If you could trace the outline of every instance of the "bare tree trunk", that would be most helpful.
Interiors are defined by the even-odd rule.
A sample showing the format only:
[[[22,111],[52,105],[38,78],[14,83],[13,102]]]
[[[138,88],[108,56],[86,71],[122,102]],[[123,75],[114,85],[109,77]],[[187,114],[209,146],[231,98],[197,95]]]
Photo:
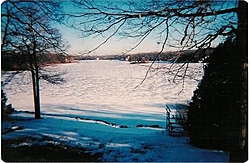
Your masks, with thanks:
[[[38,119],[40,118],[40,112],[39,114],[40,110],[38,104],[38,98],[37,93],[38,95],[37,90],[37,81],[36,76],[37,76],[35,71],[33,67],[31,70],[32,78],[33,95],[34,106],[35,110],[35,118]]]
[[[36,54],[35,50],[34,49],[33,54],[28,55],[30,56],[30,65],[32,76],[33,93],[35,113],[35,119],[39,119],[41,118],[40,111],[40,90],[39,75],[39,71],[38,67],[39,68],[37,63]]]
[[[41,118],[40,111],[40,91],[39,74],[39,68],[37,59],[37,55],[36,48],[37,48],[36,39],[33,31],[32,33],[33,41],[33,45],[32,62],[34,66],[33,73],[34,71],[34,82],[33,80],[34,85],[33,86],[35,91],[34,92],[35,111],[35,119],[39,119]]]
[[[247,17],[247,2],[243,1],[239,1],[238,12],[237,10],[238,20],[238,26],[236,36],[236,42],[237,48],[236,50],[237,54],[235,54],[236,64],[237,72],[236,76],[239,80],[237,84],[238,86],[239,84],[238,101],[238,108],[236,108],[238,113],[235,115],[237,115],[235,125],[235,144],[231,150],[230,153],[230,161],[235,162],[242,162],[247,161],[248,147],[247,148],[248,140],[247,125],[248,117],[247,119],[248,110],[247,93],[248,89],[247,68],[247,33],[248,26],[247,23],[248,18]]]
[[[35,118],[37,119],[41,118],[40,111],[40,84],[39,75],[38,68],[36,65],[35,72],[35,84],[36,84],[35,88],[36,90],[35,94],[36,98],[35,101],[36,105],[35,110]]]
[[[242,84],[241,82],[242,88],[241,100],[240,121],[239,142],[239,148],[241,152],[241,153],[240,157],[246,161],[247,161],[248,149],[248,134],[247,130],[248,114],[248,74],[247,70],[248,64],[247,66],[248,60],[248,49],[248,43],[247,39],[248,33],[248,12],[247,14],[248,9],[248,5],[246,1],[240,1],[239,4],[238,19],[239,23],[238,32],[238,40],[237,44],[238,44],[239,51],[242,57],[240,57],[241,59],[241,72]]]

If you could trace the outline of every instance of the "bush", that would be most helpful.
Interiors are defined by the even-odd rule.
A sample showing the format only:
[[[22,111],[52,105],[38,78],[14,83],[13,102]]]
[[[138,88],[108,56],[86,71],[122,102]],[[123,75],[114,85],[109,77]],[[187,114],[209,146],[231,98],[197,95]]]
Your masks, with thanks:
[[[205,74],[202,80],[199,85],[197,90],[195,90],[192,99],[188,107],[188,117],[189,123],[190,137],[191,143],[204,147],[211,148],[229,150],[235,149],[235,146],[237,146],[238,140],[238,136],[240,125],[240,107],[239,109],[240,98],[242,91],[241,76],[241,71],[237,57],[235,54],[235,43],[232,38],[228,38],[224,44],[220,44],[214,51],[210,56],[208,65],[205,69]]]

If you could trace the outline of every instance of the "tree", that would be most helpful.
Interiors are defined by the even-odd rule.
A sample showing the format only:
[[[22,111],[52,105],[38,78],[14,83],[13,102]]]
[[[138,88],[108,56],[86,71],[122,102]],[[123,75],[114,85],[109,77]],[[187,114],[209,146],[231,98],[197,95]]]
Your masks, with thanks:
[[[232,65],[232,69],[236,79],[232,84],[234,91],[234,95],[238,98],[233,98],[234,107],[232,108],[236,114],[232,114],[232,120],[236,123],[229,131],[233,133],[232,139],[230,143],[235,143],[230,149],[232,161],[240,160],[238,153],[242,152],[245,157],[247,154],[247,134],[246,130],[247,118],[247,30],[247,3],[243,1],[160,1],[156,0],[140,1],[114,1],[110,2],[98,1],[76,0],[74,2],[77,7],[76,13],[68,13],[68,22],[72,28],[78,29],[82,37],[87,38],[91,36],[92,38],[100,37],[104,40],[94,48],[86,52],[90,53],[103,46],[113,37],[121,37],[130,38],[138,41],[127,52],[129,52],[138,47],[141,43],[147,39],[151,39],[152,34],[158,43],[162,43],[162,46],[154,60],[168,47],[174,47],[179,51],[196,49],[196,52],[178,69],[188,69],[188,63],[194,57],[203,60],[205,52],[215,41],[220,42],[224,38],[233,34],[235,35],[235,43],[228,59]],[[221,87],[221,92],[227,92],[227,87]],[[224,69],[222,73],[227,74],[229,69]],[[203,97],[203,100],[209,100],[210,97]],[[182,75],[184,80],[186,70]],[[205,141],[200,134],[200,138]],[[192,123],[193,127],[197,124]],[[176,71],[177,74],[182,71]]]
[[[164,47],[168,46],[180,48],[182,49],[187,48],[189,49],[197,47],[204,48],[209,47],[213,40],[220,36],[227,35],[234,32],[237,22],[235,15],[237,8],[237,2],[231,2],[189,1],[169,1],[165,2],[161,1],[144,1],[134,2],[130,1],[126,2],[122,1],[109,2],[91,1],[79,0],[81,1],[74,1],[78,8],[77,13],[69,13],[70,17],[68,21],[71,26],[81,31],[82,38],[91,36],[96,37],[101,35],[104,36],[104,41],[93,50],[105,44],[108,40],[117,35],[132,38],[138,39],[138,42],[131,50],[135,48],[151,34],[156,35],[157,43],[161,43]],[[79,21],[75,21],[75,19],[79,19]],[[73,21],[80,23],[72,23]],[[72,22],[69,20],[73,19]],[[227,18],[230,20],[225,20]]]
[[[239,73],[235,66],[235,54],[236,44],[235,37],[229,37],[223,44],[219,44],[218,46],[208,58],[209,63],[204,70],[204,76],[197,88],[188,107],[188,118],[190,126],[190,139],[193,144],[200,146],[219,149],[229,150],[231,153],[231,161],[242,161],[246,159],[246,155],[244,156],[246,148],[245,143],[247,142],[246,127],[246,117],[240,117],[246,113],[242,114],[238,104],[239,103],[243,104],[240,94],[248,90],[242,90],[237,73]],[[241,140],[240,144],[236,141],[231,140]],[[237,154],[232,154],[234,152],[240,152]]]
[[[60,7],[59,2],[43,1],[5,1],[2,5],[2,11],[1,16],[2,26],[1,24],[2,32],[2,42],[1,47],[2,55],[11,55],[18,56],[20,60],[19,60],[18,64],[17,71],[24,70],[28,70],[31,72],[33,89],[33,93],[35,112],[35,118],[40,118],[40,79],[42,78],[50,82],[55,83],[62,81],[62,78],[60,78],[60,74],[46,74],[41,65],[41,59],[44,54],[50,53],[58,51],[65,54],[66,47],[61,35],[57,29],[51,27],[51,20],[57,20],[60,18],[55,16],[55,12],[59,11],[58,8]]]
[[[115,37],[131,39],[135,42],[134,46],[128,49],[124,53],[132,52],[135,49],[147,39],[155,39],[157,44],[161,44],[161,46],[158,53],[154,59],[155,62],[162,52],[170,47],[175,48],[177,56],[181,54],[180,52],[184,50],[191,50],[196,48],[197,52],[190,56],[190,59],[180,66],[180,69],[184,68],[188,69],[188,62],[194,58],[200,58],[201,61],[205,56],[205,51],[210,48],[214,41],[218,41],[226,36],[236,32],[237,26],[237,15],[238,1],[184,1],[135,1],[114,1],[110,2],[104,1],[73,0],[77,10],[64,14],[68,15],[67,24],[80,32],[80,36],[84,38],[95,38],[102,39],[102,42],[92,49],[85,52],[90,53],[103,46],[112,38]],[[186,74],[177,74],[184,78]],[[150,69],[154,62],[149,68]]]

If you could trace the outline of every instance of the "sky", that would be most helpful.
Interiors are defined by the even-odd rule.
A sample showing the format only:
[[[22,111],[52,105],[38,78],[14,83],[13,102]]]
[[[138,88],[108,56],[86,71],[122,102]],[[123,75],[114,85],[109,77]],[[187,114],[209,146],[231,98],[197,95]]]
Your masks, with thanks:
[[[70,43],[69,54],[74,55],[83,55],[87,52],[95,48],[103,42],[108,36],[108,35],[101,37],[94,37],[92,36],[83,38],[78,36],[82,34],[71,28],[58,24],[56,26],[62,34],[64,39]],[[127,50],[131,49],[134,45],[138,43],[138,40],[126,38],[127,37],[122,37],[118,36],[114,36],[110,39],[103,45],[91,53],[91,55],[105,55],[124,54]],[[157,36],[157,31],[148,36],[138,47],[129,53],[133,53],[154,52],[158,52],[161,50],[163,41],[161,38]],[[68,2],[65,8],[66,12],[79,11],[79,8],[76,8],[69,3],[72,1],[66,1]],[[169,38],[170,41],[175,39],[179,39],[183,36],[177,34],[178,32],[175,33],[171,31],[170,34],[172,34],[172,38]],[[172,51],[177,50],[166,45],[164,51]],[[218,39],[213,42],[212,46],[214,47],[221,41]],[[73,21],[74,24],[78,24],[78,21],[85,21],[83,17],[82,20],[80,19]],[[162,25],[157,30],[160,31],[167,27]],[[177,26],[177,27],[182,33],[185,28]],[[119,7],[125,7],[123,6],[119,6],[120,2],[115,4]],[[102,25],[98,23],[97,28],[98,28]],[[105,2],[100,0],[96,2]],[[127,29],[121,29],[125,31]],[[115,0],[111,3],[116,2]],[[79,29],[83,27],[82,25]]]
[[[99,10],[93,10],[94,14],[88,9],[84,8],[84,5],[80,4],[74,6],[71,0],[60,1],[63,3],[64,14],[70,13],[71,14],[81,14],[88,13],[81,17],[65,19],[64,23],[68,22],[68,26],[74,25],[75,29],[66,26],[61,23],[53,22],[52,26],[58,28],[63,37],[71,47],[67,50],[69,55],[115,55],[151,52],[160,52],[164,44],[165,46],[163,51],[172,51],[181,50],[181,41],[185,32],[184,33],[186,24],[191,24],[187,31],[188,35],[184,40],[184,45],[186,40],[192,40],[199,42],[203,36],[204,39],[212,30],[210,29],[217,29],[229,22],[237,22],[236,14],[230,16],[217,16],[215,22],[205,24],[197,25],[193,31],[192,28],[192,22],[188,19],[177,20],[176,17],[168,19],[169,30],[167,33],[166,17],[149,17],[139,16],[149,11],[158,11],[165,10],[165,5],[161,3],[168,3],[171,1],[151,0],[144,0],[130,1],[134,4],[126,4],[126,0],[119,1],[117,0],[100,0],[84,1],[87,2],[96,2],[99,9],[110,14],[108,17],[96,14]],[[224,9],[231,6],[225,3],[228,2],[232,4],[233,1],[215,1],[212,3],[221,3],[214,8],[219,9]],[[125,21],[115,13],[124,14],[124,13],[136,15],[136,17]],[[155,29],[142,41],[135,37],[137,35],[145,34],[149,28]],[[104,29],[108,29],[103,32],[99,35],[94,34],[86,37],[89,34],[85,29],[92,31],[92,29],[99,31]],[[211,47],[215,47],[218,43],[222,42],[221,39],[213,40]],[[206,21],[210,22],[214,17],[205,17]],[[205,7],[210,13],[214,7],[209,8]],[[164,40],[167,35],[169,37],[165,45]],[[200,22],[200,16],[195,22],[194,24]],[[168,45],[178,45],[177,49]],[[195,38],[190,39],[186,39],[190,36]],[[109,26],[114,22],[115,26]],[[110,39],[106,40],[108,38],[115,33]],[[128,37],[128,35],[132,35],[134,37]],[[88,54],[89,50],[92,53]],[[117,33],[114,32],[119,29]],[[136,48],[133,47],[138,44]],[[104,44],[100,46],[103,42]]]
[[[77,33],[77,32],[70,28],[60,25],[56,26],[59,28],[64,39],[70,44],[69,53],[73,55],[77,55],[85,53],[87,51],[91,50],[99,45],[101,39],[87,38],[80,38]],[[90,54],[93,55],[111,55],[122,54],[128,50],[134,45],[135,41],[133,40],[126,39],[122,39],[118,37],[115,37],[110,39],[107,43]],[[146,40],[142,43],[136,49],[129,53],[153,52],[158,51],[161,49],[161,45],[157,44],[157,40],[156,40],[152,39],[148,39]]]
[[[92,38],[94,37],[82,38],[79,37],[80,33],[77,31],[63,25],[57,25],[57,28],[59,28],[65,40],[67,40],[70,45],[69,53],[73,54],[74,55],[83,54],[87,51],[91,50],[97,47],[106,37],[102,38],[103,37]],[[129,50],[136,44],[138,43],[138,39],[132,39],[116,36],[114,36],[107,42],[102,46],[90,54],[95,55],[106,55],[123,54]],[[131,53],[153,52],[157,52],[160,51],[162,44],[159,44],[159,39],[157,40],[154,36],[150,35],[149,36],[149,37],[142,42],[137,48],[130,52]],[[77,11],[77,9],[68,1],[65,8],[66,12]],[[111,1],[118,5],[122,5],[120,1]],[[97,2],[104,2],[103,0],[99,1]]]

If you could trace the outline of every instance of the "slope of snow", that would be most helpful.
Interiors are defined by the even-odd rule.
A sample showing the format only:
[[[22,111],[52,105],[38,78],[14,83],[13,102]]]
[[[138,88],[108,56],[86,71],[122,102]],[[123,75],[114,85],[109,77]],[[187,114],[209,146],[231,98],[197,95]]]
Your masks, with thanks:
[[[53,139],[55,143],[61,143],[73,146],[82,147],[86,148],[90,152],[94,154],[100,152],[104,153],[103,157],[101,161],[138,161],[142,162],[149,161],[149,162],[156,161],[154,162],[160,161],[175,162],[192,161],[221,162],[228,161],[228,153],[221,151],[203,149],[194,147],[189,144],[188,137],[184,136],[169,136],[165,130],[166,129],[142,128],[131,127],[127,128],[118,128],[95,122],[95,120],[88,120],[82,121],[73,117],[43,115],[43,119],[36,120],[32,119],[33,114],[22,112],[18,112],[12,115],[15,119],[21,119],[14,122],[5,122],[2,124],[2,128],[8,128],[12,126],[19,125],[23,126],[24,129],[12,132],[2,135],[2,139],[7,139],[21,137],[31,136],[39,138],[45,137],[49,137]],[[23,117],[30,118],[29,121],[23,119]]]
[[[61,71],[68,71],[63,77],[67,82],[60,85],[51,85],[45,82],[41,82],[41,93],[42,119],[36,120],[32,119],[34,115],[24,111],[33,111],[32,95],[30,81],[30,77],[28,73],[24,76],[21,74],[17,75],[14,80],[5,87],[9,100],[9,102],[19,111],[12,115],[17,120],[13,122],[4,121],[1,129],[10,128],[16,125],[22,125],[23,129],[12,132],[2,135],[2,139],[7,139],[16,137],[27,136],[41,137],[46,136],[53,138],[57,142],[65,143],[74,146],[84,147],[93,153],[101,152],[104,153],[102,161],[204,161],[208,162],[213,161],[220,162],[229,161],[229,156],[227,152],[203,149],[194,147],[189,144],[189,140],[187,136],[169,136],[166,131],[165,104],[187,104],[202,75],[202,64],[190,64],[189,67],[196,71],[187,71],[188,75],[185,79],[184,88],[182,81],[173,81],[174,74],[164,71],[171,65],[160,63],[154,65],[154,69],[151,69],[146,80],[142,85],[138,86],[143,79],[148,68],[149,64],[141,65],[131,65],[126,62],[114,61],[102,61],[84,61],[77,63],[59,65],[48,67],[51,70],[57,69]],[[148,126],[159,126],[158,128],[146,127]],[[23,120],[22,116],[29,119],[30,120]],[[175,66],[171,70],[178,70]]]

